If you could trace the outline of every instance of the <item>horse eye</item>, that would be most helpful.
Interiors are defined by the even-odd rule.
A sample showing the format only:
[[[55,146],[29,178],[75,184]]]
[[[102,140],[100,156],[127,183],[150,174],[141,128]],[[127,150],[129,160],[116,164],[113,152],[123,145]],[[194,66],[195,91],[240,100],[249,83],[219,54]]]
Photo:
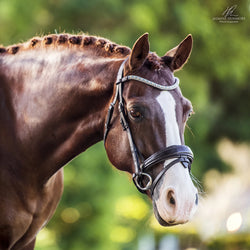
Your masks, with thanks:
[[[142,118],[142,115],[139,110],[133,109],[132,108],[129,112],[130,116],[134,119],[138,119],[137,120]]]
[[[189,118],[194,114],[194,111],[192,110],[190,110],[187,115],[188,119]]]

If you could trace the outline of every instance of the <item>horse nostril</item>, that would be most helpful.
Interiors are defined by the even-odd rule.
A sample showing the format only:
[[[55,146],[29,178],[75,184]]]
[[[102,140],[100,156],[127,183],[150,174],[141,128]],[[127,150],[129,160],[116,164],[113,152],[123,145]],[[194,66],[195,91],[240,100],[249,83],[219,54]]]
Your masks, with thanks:
[[[169,202],[170,200],[170,204],[175,205],[175,199],[172,197],[171,196]]]
[[[171,190],[171,191],[168,192],[167,197],[168,200],[171,205],[175,205],[176,203],[175,199],[173,194],[175,193]]]

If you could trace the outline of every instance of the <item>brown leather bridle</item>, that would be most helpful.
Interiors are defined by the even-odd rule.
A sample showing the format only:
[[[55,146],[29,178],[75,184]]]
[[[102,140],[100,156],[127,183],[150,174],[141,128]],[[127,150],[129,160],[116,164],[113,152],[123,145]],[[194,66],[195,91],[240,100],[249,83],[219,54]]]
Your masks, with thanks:
[[[188,146],[184,145],[174,145],[164,148],[148,157],[146,160],[142,160],[141,153],[138,151],[133,139],[131,131],[128,123],[126,114],[124,106],[123,93],[123,83],[131,80],[135,80],[151,86],[155,88],[159,89],[163,91],[167,91],[175,89],[179,84],[179,80],[175,76],[175,82],[173,85],[167,86],[160,85],[156,83],[141,77],[132,75],[123,76],[124,66],[128,58],[126,58],[121,65],[118,72],[117,76],[116,87],[116,91],[115,96],[113,100],[110,104],[107,116],[105,125],[104,138],[104,145],[110,128],[111,120],[115,106],[118,100],[118,108],[120,116],[120,120],[123,130],[127,132],[131,153],[133,158],[134,166],[133,180],[135,185],[140,192],[145,193],[149,190],[152,197],[155,188],[157,184],[166,171],[177,163],[182,163],[183,167],[188,168],[191,172],[191,166],[193,159],[193,154],[191,150]],[[165,165],[158,175],[154,178],[148,173],[148,169],[158,164],[170,159],[174,159],[169,164]]]

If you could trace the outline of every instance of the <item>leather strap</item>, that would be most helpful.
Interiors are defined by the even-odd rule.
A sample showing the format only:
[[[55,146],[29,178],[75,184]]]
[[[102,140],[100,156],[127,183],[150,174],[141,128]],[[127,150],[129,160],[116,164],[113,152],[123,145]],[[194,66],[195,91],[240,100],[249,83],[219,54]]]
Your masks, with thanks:
[[[193,154],[191,150],[188,146],[182,145],[171,145],[173,146],[166,147],[155,153],[146,159],[143,164],[142,168],[145,170],[150,167],[159,163],[163,162],[163,161],[175,158],[188,158],[193,159]]]

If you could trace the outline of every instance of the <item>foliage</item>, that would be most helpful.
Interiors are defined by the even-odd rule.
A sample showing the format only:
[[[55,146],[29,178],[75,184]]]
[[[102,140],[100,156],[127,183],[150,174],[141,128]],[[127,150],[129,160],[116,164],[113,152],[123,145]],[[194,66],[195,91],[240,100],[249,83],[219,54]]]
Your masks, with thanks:
[[[234,235],[229,235],[226,237],[218,237],[215,239],[207,243],[207,249],[210,250],[236,250],[249,249],[250,247],[250,239],[249,234],[236,234]]]
[[[222,171],[228,169],[220,159],[216,151],[216,146],[221,138],[227,137],[235,141],[250,141],[249,129],[250,125],[249,107],[250,86],[248,82],[250,78],[249,41],[249,1],[233,1],[219,0],[215,2],[206,0],[200,1],[140,0],[136,1],[128,0],[73,0],[69,1],[63,0],[22,0],[0,0],[0,42],[5,45],[23,41],[33,36],[57,32],[77,32],[82,31],[108,38],[118,43],[131,46],[137,37],[146,31],[150,33],[151,50],[163,55],[167,50],[177,45],[187,34],[192,33],[194,40],[193,52],[188,63],[182,71],[175,73],[181,79],[181,85],[184,95],[192,101],[196,114],[190,121],[186,130],[186,143],[191,146],[196,155],[193,170],[194,174],[200,179],[209,168],[216,168]],[[125,175],[113,170],[107,160],[102,144],[97,144],[65,167],[65,190],[62,200],[52,221],[42,233],[36,249],[135,249],[135,243],[138,236],[147,232],[150,228],[151,205],[138,193]],[[220,23],[212,18],[220,16],[225,9],[235,4],[239,5],[234,13],[246,18],[238,23]],[[135,209],[131,211],[130,207],[125,207],[127,203],[132,203]],[[149,229],[144,228],[145,222]]]

